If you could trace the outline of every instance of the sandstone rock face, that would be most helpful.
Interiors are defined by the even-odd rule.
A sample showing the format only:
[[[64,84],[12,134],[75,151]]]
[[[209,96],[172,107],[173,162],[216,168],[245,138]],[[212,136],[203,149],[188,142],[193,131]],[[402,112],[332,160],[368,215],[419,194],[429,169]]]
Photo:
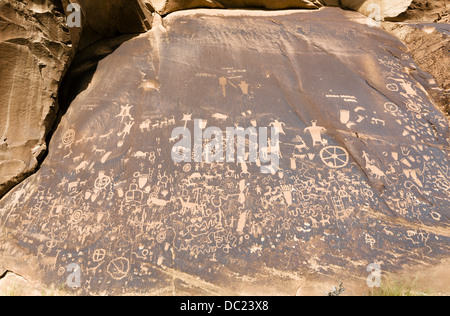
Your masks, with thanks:
[[[281,0],[277,1],[265,0],[216,0],[212,1],[204,0],[143,0],[149,3],[159,14],[165,15],[171,12],[182,10],[197,8],[253,8],[277,10],[282,9],[302,8],[303,9],[318,9],[323,5],[323,1],[313,0]]]
[[[450,3],[445,0],[436,0],[432,1],[424,0],[413,0],[411,4],[408,9],[397,17],[389,19],[391,21],[407,21],[435,23],[450,23]]]
[[[408,9],[404,13],[393,19],[389,19],[390,22],[385,22],[382,26],[400,39],[405,43],[412,54],[414,59],[423,70],[431,74],[436,80],[442,90],[434,90],[430,92],[436,102],[442,107],[443,111],[450,115],[450,28],[449,24],[450,20],[450,5],[444,0],[437,0],[432,2],[423,0],[415,0]]]
[[[323,6],[341,6],[353,9],[367,15],[372,14],[376,8],[380,10],[380,18],[391,17],[395,17],[406,11],[413,0],[322,0],[281,0],[277,1],[267,0],[216,0],[212,1],[206,0],[143,0],[149,3],[158,13],[164,15],[174,11],[197,8],[261,8],[274,10],[298,8],[309,9],[317,9]]]
[[[65,284],[70,263],[80,266],[82,292],[119,294],[144,291],[151,294],[295,294],[303,277],[312,273],[323,276],[339,273],[367,278],[367,264],[380,263],[384,272],[395,271],[406,264],[435,263],[448,257],[450,241],[449,122],[430,100],[425,88],[438,88],[418,68],[402,43],[381,29],[368,27],[360,14],[332,7],[316,11],[252,12],[245,11],[199,10],[173,13],[155,23],[151,31],[130,40],[100,62],[88,88],[76,97],[50,142],[49,155],[39,171],[7,195],[0,203],[0,257],[5,269],[40,279],[47,284]],[[243,143],[247,153],[257,147],[257,159],[250,162],[250,154],[235,162],[206,160],[226,147],[226,130],[240,127],[248,130],[247,141],[238,137],[229,143],[231,147]],[[186,140],[173,131],[176,127],[185,133]],[[185,161],[173,160],[183,153]],[[197,135],[211,132],[202,139]]]
[[[401,24],[386,22],[383,27],[393,33],[407,45],[414,59],[422,69],[433,76],[441,89],[435,89],[430,92],[437,104],[439,104],[447,115],[450,115],[450,25],[446,23],[428,23],[424,22],[408,23],[401,23]]]
[[[0,26],[1,30],[0,45],[0,74],[1,78],[0,97],[0,196],[20,181],[38,166],[38,159],[46,149],[45,139],[48,133],[52,129],[57,107],[56,100],[58,86],[70,54],[70,49],[67,45],[70,39],[64,21],[63,15],[60,11],[60,7],[49,1],[0,1]]]
[[[367,15],[378,13],[377,18],[395,17],[406,11],[412,0],[369,0],[281,0],[277,1],[269,0],[151,0],[117,0],[105,2],[93,0],[61,0],[66,9],[69,4],[77,4],[81,7],[82,15],[81,21],[82,27],[78,28],[73,28],[71,34],[74,45],[80,50],[103,38],[116,36],[120,34],[145,32],[151,28],[152,19],[152,13],[156,12],[163,16],[175,11],[198,8],[229,9],[237,8],[278,10],[283,9],[317,9],[326,6],[341,6],[353,9]]]

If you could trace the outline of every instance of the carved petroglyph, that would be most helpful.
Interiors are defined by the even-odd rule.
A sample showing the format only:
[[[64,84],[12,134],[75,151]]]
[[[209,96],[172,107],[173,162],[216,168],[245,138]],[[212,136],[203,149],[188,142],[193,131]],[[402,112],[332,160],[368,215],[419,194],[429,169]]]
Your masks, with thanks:
[[[123,99],[111,101],[112,106],[99,106],[94,109],[95,117],[78,118],[77,110],[96,101],[79,97],[71,106],[74,110],[64,119],[54,138],[56,145],[37,175],[16,188],[0,206],[0,226],[24,249],[30,249],[37,269],[55,271],[49,277],[55,285],[63,278],[68,262],[78,262],[83,273],[82,288],[87,292],[114,287],[158,288],[172,269],[214,277],[225,265],[237,270],[272,264],[297,271],[314,267],[324,274],[331,273],[335,264],[355,268],[354,264],[376,256],[388,265],[402,264],[403,251],[413,260],[420,259],[432,249],[442,253],[448,250],[448,234],[444,228],[428,229],[432,224],[447,225],[450,206],[450,171],[442,121],[412,77],[399,75],[404,67],[390,57],[374,59],[373,69],[378,69],[387,80],[378,85],[379,93],[362,80],[348,91],[334,92],[315,83],[315,89],[310,89],[312,106],[300,99],[298,89],[278,90],[297,79],[285,80],[277,69],[242,70],[242,65],[201,69],[202,74],[178,84],[170,96],[161,96],[167,82],[143,96],[140,76],[119,84]],[[233,139],[232,145],[243,144],[243,160],[204,159],[226,151],[226,128],[248,130],[247,134]],[[210,132],[205,138],[194,139],[195,133],[171,136],[176,126],[182,130]],[[184,53],[179,67],[191,74],[200,73],[190,68],[193,64]],[[260,128],[278,129],[279,142],[267,131],[263,142],[259,142]],[[266,174],[260,171],[273,152],[279,161],[277,168],[268,165]],[[204,86],[211,86],[212,104],[199,104],[206,93]],[[289,60],[286,72],[294,65],[295,57],[287,53],[276,67]],[[149,74],[155,65],[143,61],[140,65]],[[184,159],[172,160],[173,148]],[[250,158],[251,149],[259,154],[253,162]],[[315,108],[316,103],[325,106],[322,114]],[[222,141],[214,143],[215,135],[222,135]],[[399,217],[391,224],[392,213]],[[92,133],[86,126],[99,128]],[[370,97],[357,94],[360,89]],[[195,102],[185,97],[194,95]],[[161,41],[159,50],[166,49]],[[159,66],[169,64],[169,58]]]

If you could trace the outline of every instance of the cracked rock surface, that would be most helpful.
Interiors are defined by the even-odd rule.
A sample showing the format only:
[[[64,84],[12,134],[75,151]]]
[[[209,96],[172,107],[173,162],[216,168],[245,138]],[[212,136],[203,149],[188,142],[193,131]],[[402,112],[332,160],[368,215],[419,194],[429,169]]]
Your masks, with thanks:
[[[366,280],[368,263],[379,262],[386,273],[421,264],[435,265],[448,258],[450,237],[449,121],[431,100],[431,92],[438,88],[436,81],[417,66],[404,43],[380,28],[368,27],[366,16],[334,7],[308,11],[186,10],[155,18],[151,30],[126,42],[99,63],[85,90],[77,95],[55,132],[49,146],[49,154],[39,171],[10,192],[0,203],[0,257],[5,268],[54,286],[66,282],[68,263],[78,263],[82,274],[80,293],[221,294],[295,294],[304,277],[312,274],[319,279],[341,274]],[[257,161],[205,162],[199,150],[215,139],[214,154],[221,151],[226,128],[249,128],[250,137],[243,146],[252,149],[251,134],[259,136]],[[178,127],[194,136],[211,127],[216,127],[205,141],[183,142],[173,130]],[[173,161],[174,152],[182,155],[185,161]]]
[[[56,100],[58,88],[70,55],[70,49],[68,45],[70,39],[61,8],[56,6],[50,1],[39,3],[35,1],[9,1],[1,0],[0,5],[0,75],[1,79],[0,92],[0,197],[37,168],[39,159],[46,150],[45,138],[52,127],[57,110],[57,104]]]
[[[406,44],[416,63],[425,71],[433,76],[436,80],[440,88],[430,92],[436,103],[440,105],[444,112],[450,116],[450,8],[450,4],[443,0],[436,1],[413,1],[412,5],[405,12],[399,16],[383,23],[384,28],[396,36]]]

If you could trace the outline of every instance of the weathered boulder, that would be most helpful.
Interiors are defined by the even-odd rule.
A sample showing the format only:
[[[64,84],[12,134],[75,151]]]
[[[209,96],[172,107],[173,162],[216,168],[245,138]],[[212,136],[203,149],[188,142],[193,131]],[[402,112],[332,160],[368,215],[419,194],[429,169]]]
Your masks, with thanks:
[[[381,29],[368,27],[360,14],[331,7],[317,11],[294,11],[272,12],[256,11],[198,10],[174,13],[155,23],[151,31],[130,40],[100,62],[86,90],[79,94],[62,120],[50,144],[48,157],[38,172],[9,193],[0,203],[0,260],[4,268],[55,285],[65,284],[71,263],[80,266],[81,292],[123,294],[144,291],[151,294],[295,294],[304,276],[351,275],[365,284],[368,264],[379,263],[384,272],[397,271],[400,267],[434,263],[449,257],[450,244],[449,122],[429,99],[424,87],[434,85],[412,60],[403,43]],[[220,153],[227,128],[237,130],[238,126],[249,130],[249,139],[235,138],[228,145],[243,144],[248,153],[257,143],[257,159],[250,161],[250,154],[239,161],[212,162],[200,154],[214,138],[218,141],[208,156]],[[211,126],[215,128],[203,141],[198,135]],[[187,135],[184,144],[174,131],[177,127]],[[186,153],[184,163],[173,158]],[[194,137],[188,145],[187,130]]]
[[[360,12],[368,16],[383,20],[390,17],[396,17],[401,14],[405,12],[411,4],[413,0],[341,0],[340,5]]]
[[[300,8],[301,9],[317,9],[323,6],[323,2],[318,0],[281,0],[277,1],[267,0],[215,0],[211,1],[207,0],[143,0],[151,5],[159,14],[164,15],[175,11],[198,8],[219,8],[223,9],[230,8],[240,8],[263,9],[268,9],[272,10]]]
[[[148,3],[160,14],[165,15],[171,12],[188,9],[199,8],[259,8],[275,10],[299,8],[306,9],[317,9],[323,6],[341,6],[355,10],[367,15],[374,13],[374,10],[379,10],[380,18],[391,17],[395,17],[406,11],[413,0],[321,0],[281,0],[277,1],[269,0],[215,0],[211,1],[207,0],[142,0]]]
[[[59,83],[63,75],[70,52],[69,43],[70,39],[61,8],[56,2],[44,1],[9,1],[1,0],[0,5],[0,75],[1,79],[0,94],[0,196],[36,169],[38,165],[38,159],[46,150],[45,138],[53,127],[54,120],[57,110],[57,104],[56,99]]]
[[[416,22],[441,23],[450,23],[450,3],[445,0],[435,0],[431,1],[427,0],[413,0],[410,6],[405,12],[394,18],[389,18],[388,21],[398,21],[400,22],[405,21]]]

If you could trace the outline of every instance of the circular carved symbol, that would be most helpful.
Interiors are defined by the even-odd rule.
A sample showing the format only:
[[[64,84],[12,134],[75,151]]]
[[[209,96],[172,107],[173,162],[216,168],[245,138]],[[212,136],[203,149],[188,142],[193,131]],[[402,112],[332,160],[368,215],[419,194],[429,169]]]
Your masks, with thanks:
[[[65,274],[66,270],[64,267],[60,267],[58,270],[58,272],[57,272],[59,276],[61,276]]]
[[[396,104],[389,102],[385,104],[385,109],[390,112],[395,113],[398,111],[398,106]]]
[[[103,260],[105,258],[106,254],[106,250],[102,249],[96,249],[93,254],[93,258],[92,256],[94,262],[99,262]]]
[[[399,90],[399,88],[397,84],[387,84],[386,86],[388,90],[392,91],[393,92],[398,92]]]
[[[349,157],[348,153],[344,148],[335,146],[328,146],[330,147],[326,147],[320,152],[320,156],[325,165],[326,165],[331,168],[337,169],[345,167],[348,163],[349,161]]]
[[[159,232],[156,238],[157,242],[161,244],[162,243],[165,241],[167,236],[165,231],[160,231],[162,232]]]
[[[81,222],[81,221],[83,217],[83,212],[80,210],[76,210],[72,215],[72,220],[74,223],[78,223]]]
[[[407,103],[407,106],[410,111],[415,112],[417,113],[421,111],[421,106],[417,104],[415,104],[415,103],[411,101]]]
[[[122,257],[113,260],[109,263],[107,267],[107,271],[113,279],[117,280],[121,280],[127,276],[130,269],[130,264],[128,259]]]
[[[63,134],[62,143],[66,146],[68,146],[72,144],[75,139],[75,135],[76,135],[75,131],[73,129],[69,129],[71,130],[66,131],[64,135]]]
[[[183,171],[186,173],[190,172],[192,168],[193,167],[189,164],[187,164],[183,166]]]
[[[111,182],[111,178],[107,176],[103,175],[96,179],[95,184],[94,183],[95,187],[96,188],[101,190],[107,187]]]

